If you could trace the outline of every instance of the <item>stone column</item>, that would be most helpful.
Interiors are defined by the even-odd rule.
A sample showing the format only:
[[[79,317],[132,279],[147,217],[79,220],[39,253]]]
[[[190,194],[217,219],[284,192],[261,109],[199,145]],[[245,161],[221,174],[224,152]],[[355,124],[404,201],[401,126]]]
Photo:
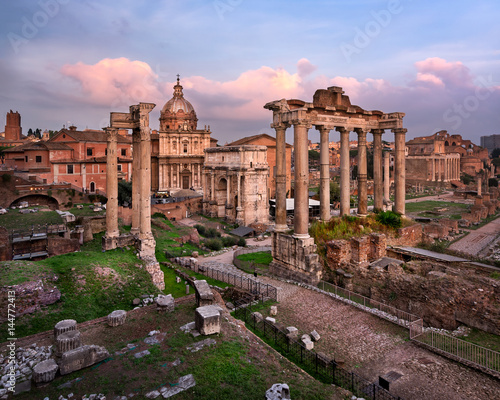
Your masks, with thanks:
[[[432,181],[434,182],[436,179],[436,159],[434,158],[431,159],[432,163]]]
[[[211,171],[211,194],[210,198],[211,202],[215,202],[215,174],[213,168]],[[238,195],[239,197],[239,192]]]
[[[358,216],[367,216],[367,162],[366,139],[366,131],[359,129],[355,129],[358,136],[358,212]]]
[[[385,151],[384,156],[384,199],[387,205],[389,203],[390,199],[390,153]]]
[[[275,127],[276,135],[276,178],[275,201],[276,199],[275,208],[275,232],[285,232],[288,228],[286,221],[286,133],[287,125],[280,125]]]
[[[374,195],[374,210],[382,210],[383,206],[383,199],[382,166],[382,135],[385,131],[380,129],[378,130],[372,130],[373,138],[373,161]]]
[[[115,238],[119,236],[118,223],[118,195],[117,162],[117,144],[118,128],[105,128],[107,139],[107,148],[106,185],[106,191],[108,200],[106,206],[106,232],[105,236],[108,238]]]
[[[236,222],[240,225],[244,223],[243,217],[242,216],[242,212],[243,210],[241,206],[242,197],[241,188],[241,174],[242,173],[238,172],[237,177],[237,194],[238,198],[236,212]]]
[[[395,166],[394,170],[395,186],[395,207],[394,211],[404,216],[405,212],[405,135],[408,130],[401,128],[393,130],[395,137]]]
[[[481,196],[482,194],[482,184],[481,179],[479,176],[478,181],[477,196]]]
[[[340,132],[341,136],[340,177],[341,190],[340,215],[350,215],[350,170],[349,147],[349,130],[342,127],[340,127],[335,129]]]
[[[150,130],[149,126],[141,126],[140,130],[141,148],[141,152],[140,156],[141,160],[141,166],[140,171],[141,175],[140,190],[141,197],[140,230],[140,238],[152,238],[151,225],[151,153]]]
[[[163,179],[164,181],[164,165],[160,163],[162,162],[159,159],[158,164],[158,190],[163,190],[164,184]]]
[[[228,175],[226,175],[226,206],[230,205],[230,176]]]
[[[331,217],[330,212],[330,189],[329,184],[330,180],[329,171],[329,136],[330,128],[319,127],[320,135],[320,217],[323,222],[329,221]]]
[[[133,150],[132,173],[132,219],[131,234],[138,235],[139,231],[141,209],[140,200],[141,192],[140,194],[141,180],[141,176],[140,172],[141,164],[141,148],[140,133],[134,129],[132,134],[133,140]]]
[[[198,183],[197,181],[198,187],[201,187],[201,165],[203,164],[198,164]]]
[[[294,124],[294,136],[295,166],[294,172],[295,184],[294,207],[294,237],[299,238],[308,238],[309,207],[308,194],[309,173],[308,162],[308,127],[305,122],[301,121]]]

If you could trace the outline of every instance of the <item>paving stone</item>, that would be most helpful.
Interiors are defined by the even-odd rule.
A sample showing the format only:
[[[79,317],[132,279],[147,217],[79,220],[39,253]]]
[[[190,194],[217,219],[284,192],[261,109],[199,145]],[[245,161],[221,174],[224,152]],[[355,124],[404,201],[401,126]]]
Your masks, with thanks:
[[[135,359],[136,358],[141,358],[143,357],[151,354],[148,350],[144,350],[142,351],[134,354]]]

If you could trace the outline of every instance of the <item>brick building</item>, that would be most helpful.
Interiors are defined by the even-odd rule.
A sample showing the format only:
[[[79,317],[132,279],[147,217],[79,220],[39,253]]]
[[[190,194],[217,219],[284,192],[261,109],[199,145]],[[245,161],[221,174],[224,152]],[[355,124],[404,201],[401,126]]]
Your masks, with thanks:
[[[30,175],[35,176],[37,181],[45,183],[58,183],[65,182],[69,183],[74,187],[90,193],[105,192],[106,188],[106,153],[107,141],[105,131],[91,130],[78,131],[76,127],[72,126],[68,129],[63,129],[47,141],[30,142],[5,150],[5,162],[6,166],[15,170],[26,172]],[[118,140],[118,179],[130,180],[132,156],[131,137],[126,131],[121,131]]]

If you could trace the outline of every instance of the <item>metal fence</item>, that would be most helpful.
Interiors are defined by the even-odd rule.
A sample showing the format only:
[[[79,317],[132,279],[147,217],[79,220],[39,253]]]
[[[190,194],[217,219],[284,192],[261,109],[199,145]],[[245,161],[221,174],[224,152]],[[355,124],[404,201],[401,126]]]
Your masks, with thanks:
[[[356,396],[361,397],[367,400],[401,400],[401,398],[395,396],[377,384],[370,382],[358,375],[342,368],[333,360],[328,359],[323,355],[312,350],[308,350],[301,342],[288,336],[285,332],[281,330],[272,323],[255,315],[251,310],[251,305],[240,306],[241,300],[237,305],[235,316],[239,319],[243,320],[251,329],[276,347],[284,355],[291,361],[299,365],[310,374],[323,381],[349,390]]]
[[[407,327],[413,322],[417,321],[421,318],[417,316],[388,305],[377,301],[327,282],[319,281],[318,288],[324,291],[332,293],[341,298],[346,299],[353,305],[359,308],[363,307],[365,311],[373,312],[377,310],[383,313],[376,313],[376,315],[402,326]]]
[[[329,283],[321,281],[318,285],[319,289],[335,294],[338,298],[349,300],[350,304],[397,324],[409,328],[410,339],[427,346],[431,350],[460,362],[480,369],[486,372],[492,373],[497,376],[500,371],[500,353],[448,335],[428,329],[424,329],[423,324],[423,320],[417,316],[398,309]],[[374,310],[382,311],[382,313],[374,312]]]
[[[199,265],[196,259],[186,258],[176,258],[174,261],[180,264],[208,277],[224,282],[245,290],[254,295],[258,295],[275,301],[279,301],[277,288],[271,285],[257,281],[253,279],[239,275],[236,275],[229,272],[218,270],[218,269],[203,265]]]
[[[431,330],[424,330],[416,324],[410,328],[410,338],[415,341],[423,344],[444,355],[467,365],[471,365],[487,372],[492,373],[497,376],[500,372],[500,353],[460,339],[455,337]]]

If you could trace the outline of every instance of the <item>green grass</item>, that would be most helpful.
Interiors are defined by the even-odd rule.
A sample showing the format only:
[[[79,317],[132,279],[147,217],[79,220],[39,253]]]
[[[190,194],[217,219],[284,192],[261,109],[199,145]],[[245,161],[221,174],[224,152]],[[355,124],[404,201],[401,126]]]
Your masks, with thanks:
[[[253,253],[242,254],[238,256],[237,255],[237,259],[244,261],[250,261],[258,264],[262,264],[269,265],[273,260],[273,258],[270,252],[255,252]]]
[[[51,224],[62,224],[63,222],[62,218],[54,211],[40,211],[36,213],[20,214],[18,209],[13,210],[9,209],[7,214],[0,215],[0,225],[8,230],[16,229],[15,230],[31,229],[32,226]]]
[[[430,200],[426,201],[422,201],[413,203],[406,203],[405,208],[406,213],[415,213],[419,212],[432,211],[435,207],[444,208],[448,208],[449,212],[459,210],[465,211],[469,206],[467,204],[447,202],[443,201],[435,201]]]

